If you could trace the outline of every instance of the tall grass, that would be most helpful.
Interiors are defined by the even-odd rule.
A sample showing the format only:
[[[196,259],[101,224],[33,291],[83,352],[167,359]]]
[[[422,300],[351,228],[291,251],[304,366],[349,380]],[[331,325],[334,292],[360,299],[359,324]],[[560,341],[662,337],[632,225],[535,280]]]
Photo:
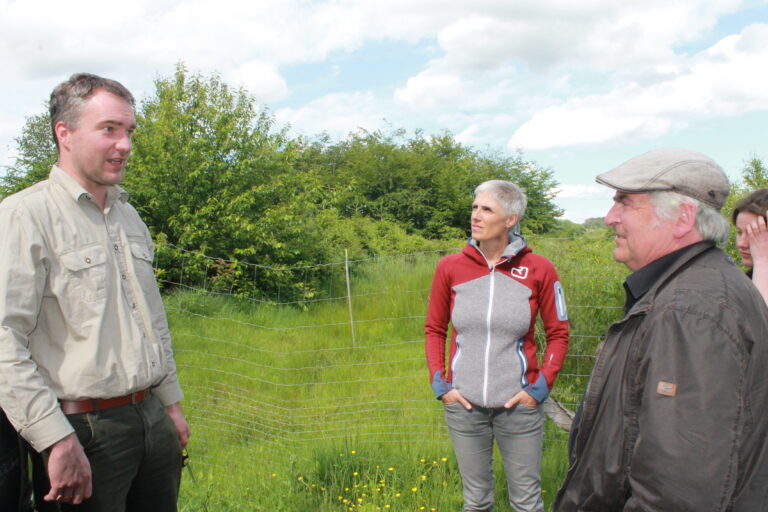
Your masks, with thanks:
[[[440,253],[362,261],[352,265],[352,309],[355,320],[353,340],[346,299],[277,306],[192,290],[169,294],[166,298],[180,378],[186,394],[184,407],[194,433],[189,447],[191,473],[185,473],[180,508],[187,511],[241,510],[286,511],[455,511],[461,509],[461,483],[439,403],[431,392],[424,358],[423,325],[432,273]],[[574,241],[530,239],[533,249],[555,261],[566,291],[572,325],[571,353],[555,387],[554,396],[574,407],[582,393],[599,340],[606,327],[620,313],[621,281],[625,272],[610,259],[610,241],[599,238]],[[566,470],[566,433],[547,421],[542,475],[545,503],[549,506]],[[496,456],[497,511],[509,511],[501,463]],[[339,278],[329,288],[337,293],[345,288]]]

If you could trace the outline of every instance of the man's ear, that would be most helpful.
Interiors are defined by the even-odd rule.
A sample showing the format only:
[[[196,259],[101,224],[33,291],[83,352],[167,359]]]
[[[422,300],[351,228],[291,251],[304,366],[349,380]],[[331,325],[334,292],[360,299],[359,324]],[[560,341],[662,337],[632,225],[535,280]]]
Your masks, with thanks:
[[[69,139],[72,131],[66,123],[62,121],[60,121],[55,124],[54,128],[54,132],[60,149],[64,148],[69,149],[70,143]]]
[[[680,205],[679,210],[679,214],[675,222],[674,233],[675,238],[682,238],[689,234],[691,231],[695,230],[696,220],[697,206],[684,200]]]

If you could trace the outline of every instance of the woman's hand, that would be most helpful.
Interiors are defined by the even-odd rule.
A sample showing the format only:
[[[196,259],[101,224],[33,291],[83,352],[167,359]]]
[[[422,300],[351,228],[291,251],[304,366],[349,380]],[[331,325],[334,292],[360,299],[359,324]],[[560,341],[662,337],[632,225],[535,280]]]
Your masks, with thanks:
[[[525,391],[524,390],[519,392],[510,399],[504,406],[505,408],[509,409],[519,404],[530,407],[534,407],[540,404],[538,401]]]
[[[746,226],[746,232],[752,263],[752,276],[753,282],[767,303],[768,303],[768,227],[763,216],[758,216],[755,221]]]
[[[746,226],[747,239],[749,243],[750,255],[753,261],[753,267],[762,264],[768,264],[768,228],[765,219],[761,216],[757,216],[756,220]]]
[[[456,389],[452,389],[441,396],[441,399],[445,405],[450,405],[454,403],[458,402],[468,410],[472,409],[471,403],[464,398]]]

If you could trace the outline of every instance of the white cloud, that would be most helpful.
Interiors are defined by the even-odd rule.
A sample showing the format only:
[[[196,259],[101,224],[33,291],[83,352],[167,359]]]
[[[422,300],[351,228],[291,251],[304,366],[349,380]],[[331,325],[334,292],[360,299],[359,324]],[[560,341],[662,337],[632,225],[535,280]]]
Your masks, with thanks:
[[[482,1],[465,4],[462,10],[449,1],[447,11],[455,11],[452,19],[434,29],[440,53],[421,71],[408,79],[395,95],[397,101],[415,108],[486,108],[494,99],[496,108],[519,108],[522,103],[536,102],[535,96],[554,93],[562,97],[576,93],[562,77],[573,72],[599,74],[618,79],[620,83],[653,84],[679,70],[684,57],[676,54],[674,48],[678,45],[695,42],[714,26],[719,16],[737,9],[742,2],[738,0],[649,0],[645,2],[586,0],[576,3],[562,0],[504,2]],[[467,105],[467,97],[487,99],[485,106]],[[499,94],[497,75],[505,76],[508,81],[503,94]],[[519,99],[510,102],[512,95]]]
[[[736,12],[751,0],[580,0],[389,0],[383,3],[366,0],[217,0],[135,0],[121,7],[119,15],[94,0],[0,0],[0,60],[6,63],[4,81],[0,83],[0,123],[9,126],[8,133],[19,133],[11,127],[26,115],[38,112],[53,85],[75,71],[87,70],[122,80],[138,95],[152,90],[151,79],[171,73],[176,62],[183,60],[192,71],[217,72],[233,85],[243,84],[262,103],[284,102],[274,109],[278,119],[309,135],[324,131],[341,137],[360,126],[373,131],[391,121],[395,127],[423,128],[432,133],[451,129],[463,144],[502,146],[512,138],[512,145],[530,148],[587,144],[668,133],[703,118],[765,108],[766,33],[763,25],[754,26],[691,57],[692,48],[699,49],[723,14]],[[432,59],[407,74],[400,69],[383,70],[389,83],[397,82],[400,87],[344,84],[354,72],[345,57],[364,58],[370,44],[381,48],[389,44]],[[304,64],[316,64],[308,82],[300,82]],[[0,133],[0,146],[9,140],[4,131]]]
[[[476,141],[480,131],[480,127],[476,124],[473,123],[459,133],[454,136],[455,140],[463,144],[468,145],[474,145],[475,141]]]
[[[604,217],[613,203],[612,198],[615,192],[607,187],[592,185],[569,184],[558,186],[559,191],[553,201],[556,205],[564,210],[563,218],[574,222],[581,223],[590,218],[597,218]]]
[[[275,111],[275,116],[279,123],[290,124],[293,129],[305,135],[312,136],[322,133],[327,133],[333,137],[344,137],[357,129],[362,128],[372,131],[386,124],[385,118],[386,110],[382,108],[374,94],[367,92],[360,92],[348,94],[338,93],[330,94],[314,100],[299,108],[283,108]]]
[[[458,76],[438,73],[428,69],[414,77],[409,78],[405,88],[395,89],[394,98],[396,102],[423,110],[428,110],[441,107],[448,103],[452,103],[459,98],[467,96],[468,90],[467,84]]]
[[[511,148],[536,149],[585,144],[593,144],[632,137],[655,137],[683,127],[696,120],[721,115],[733,115],[755,110],[768,110],[768,68],[764,65],[768,58],[768,24],[754,24],[738,35],[729,36],[707,50],[692,57],[685,68],[652,85],[644,86],[633,83],[621,86],[608,93],[572,98],[537,112],[515,132],[508,144]]]
[[[614,191],[606,187],[597,185],[569,184],[560,184],[556,190],[556,197],[559,199],[569,199],[578,198],[582,199],[589,198],[609,198],[613,196]]]
[[[255,60],[242,64],[228,74],[226,78],[229,83],[236,84],[241,84],[261,102],[270,102],[280,100],[287,96],[288,92],[288,87],[285,80],[273,65],[267,62]]]

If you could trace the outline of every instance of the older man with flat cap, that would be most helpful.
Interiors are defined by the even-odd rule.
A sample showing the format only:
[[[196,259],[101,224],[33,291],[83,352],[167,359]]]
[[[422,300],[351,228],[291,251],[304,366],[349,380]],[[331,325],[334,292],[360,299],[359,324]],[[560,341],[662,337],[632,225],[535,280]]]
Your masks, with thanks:
[[[719,212],[730,191],[726,176],[716,163],[700,153],[679,149],[659,149],[639,156],[597,177],[598,182],[616,190],[613,204],[604,221],[615,230],[614,258],[633,271],[626,280],[625,316],[608,329],[570,436],[570,468],[552,510],[556,512],[596,511],[753,512],[768,510],[768,416],[762,412],[768,402],[768,309],[753,285],[716,244],[726,241],[730,228]]]

